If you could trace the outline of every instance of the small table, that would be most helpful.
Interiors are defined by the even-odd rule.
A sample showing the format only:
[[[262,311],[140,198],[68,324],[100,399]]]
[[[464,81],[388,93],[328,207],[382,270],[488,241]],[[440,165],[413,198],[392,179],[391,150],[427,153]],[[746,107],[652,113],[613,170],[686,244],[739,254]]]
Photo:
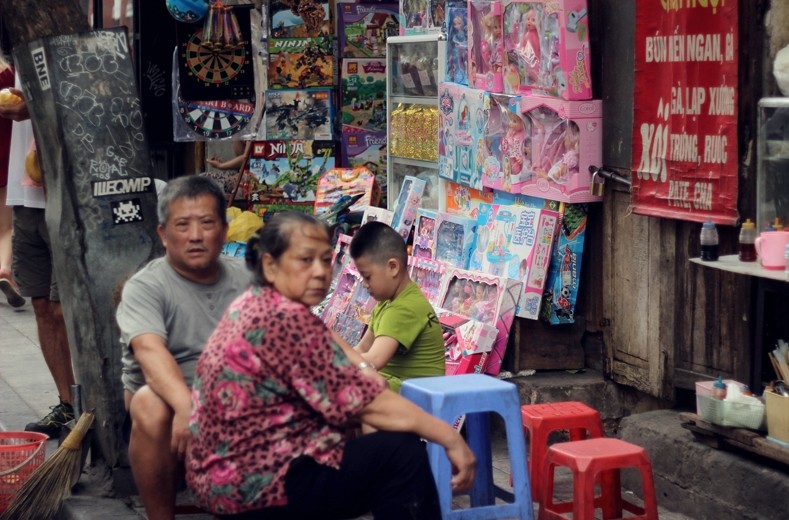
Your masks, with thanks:
[[[789,295],[789,281],[784,270],[773,270],[763,268],[758,260],[754,262],[743,262],[738,259],[738,255],[721,255],[717,261],[704,261],[699,258],[691,258],[690,261],[697,264],[733,273],[746,275],[755,277],[757,290],[756,301],[754,352],[751,380],[748,385],[756,392],[761,391],[761,382],[762,362],[764,346],[764,296],[767,291],[780,294]]]

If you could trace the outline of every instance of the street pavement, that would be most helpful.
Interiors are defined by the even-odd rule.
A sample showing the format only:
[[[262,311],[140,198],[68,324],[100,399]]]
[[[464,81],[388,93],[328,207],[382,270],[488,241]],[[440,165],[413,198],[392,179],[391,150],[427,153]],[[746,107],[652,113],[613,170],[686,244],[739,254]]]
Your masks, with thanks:
[[[42,417],[58,402],[58,395],[40,350],[33,311],[29,301],[22,308],[12,309],[3,299],[0,303],[0,431],[22,431],[26,424]],[[116,520],[140,520],[146,518],[137,496],[116,498],[104,487],[84,484],[92,478],[87,472],[76,487],[74,496],[67,500],[58,518],[65,520],[103,520],[109,518]],[[494,483],[509,491],[509,461],[504,440],[494,438],[492,459]],[[557,474],[558,499],[570,498],[571,478],[566,475]],[[665,520],[688,520],[685,516],[660,508],[660,517]],[[206,514],[178,515],[178,520],[210,520],[211,516]],[[47,443],[48,456],[57,449],[57,440],[52,440]],[[467,497],[455,498],[455,507],[466,507]],[[371,514],[357,520],[372,520]],[[630,500],[638,501],[629,493]]]

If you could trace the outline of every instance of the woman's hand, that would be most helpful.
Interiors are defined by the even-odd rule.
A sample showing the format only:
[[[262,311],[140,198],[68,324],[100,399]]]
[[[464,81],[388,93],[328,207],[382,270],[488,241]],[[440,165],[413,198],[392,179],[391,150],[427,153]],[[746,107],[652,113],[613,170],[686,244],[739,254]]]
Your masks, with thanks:
[[[475,479],[476,469],[476,460],[474,454],[458,434],[457,441],[445,447],[446,452],[452,466],[451,488],[453,493],[464,493],[471,489]]]
[[[8,105],[0,105],[0,117],[1,117],[15,121],[22,121],[30,118],[28,108],[24,99],[24,95],[21,90],[14,88],[7,89],[13,94],[19,97],[21,100],[20,102]]]
[[[171,444],[171,449],[177,456],[179,460],[183,460],[186,452],[191,441],[191,433],[189,429],[189,411],[186,413],[176,411],[173,418]]]

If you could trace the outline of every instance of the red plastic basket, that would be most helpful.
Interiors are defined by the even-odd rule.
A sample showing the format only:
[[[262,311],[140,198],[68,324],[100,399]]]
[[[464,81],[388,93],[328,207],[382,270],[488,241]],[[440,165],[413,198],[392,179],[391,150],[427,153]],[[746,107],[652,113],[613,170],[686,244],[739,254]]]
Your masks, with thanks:
[[[4,512],[10,504],[15,493],[28,479],[31,475],[45,461],[47,435],[35,432],[0,432],[0,513]]]

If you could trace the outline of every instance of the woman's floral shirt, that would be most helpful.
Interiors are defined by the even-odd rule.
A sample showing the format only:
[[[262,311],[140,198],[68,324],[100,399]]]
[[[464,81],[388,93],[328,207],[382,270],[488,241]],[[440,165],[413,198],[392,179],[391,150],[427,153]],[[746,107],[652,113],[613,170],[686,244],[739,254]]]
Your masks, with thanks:
[[[193,390],[193,413],[190,422],[193,437],[187,459],[187,481],[203,508],[217,514],[231,514],[273,506],[286,505],[285,478],[291,461],[304,454],[323,464],[338,468],[342,458],[346,425],[387,386],[384,381],[367,377],[357,369],[333,340],[327,327],[303,304],[289,300],[270,287],[255,287],[248,290],[232,303],[210,338],[197,364]]]

